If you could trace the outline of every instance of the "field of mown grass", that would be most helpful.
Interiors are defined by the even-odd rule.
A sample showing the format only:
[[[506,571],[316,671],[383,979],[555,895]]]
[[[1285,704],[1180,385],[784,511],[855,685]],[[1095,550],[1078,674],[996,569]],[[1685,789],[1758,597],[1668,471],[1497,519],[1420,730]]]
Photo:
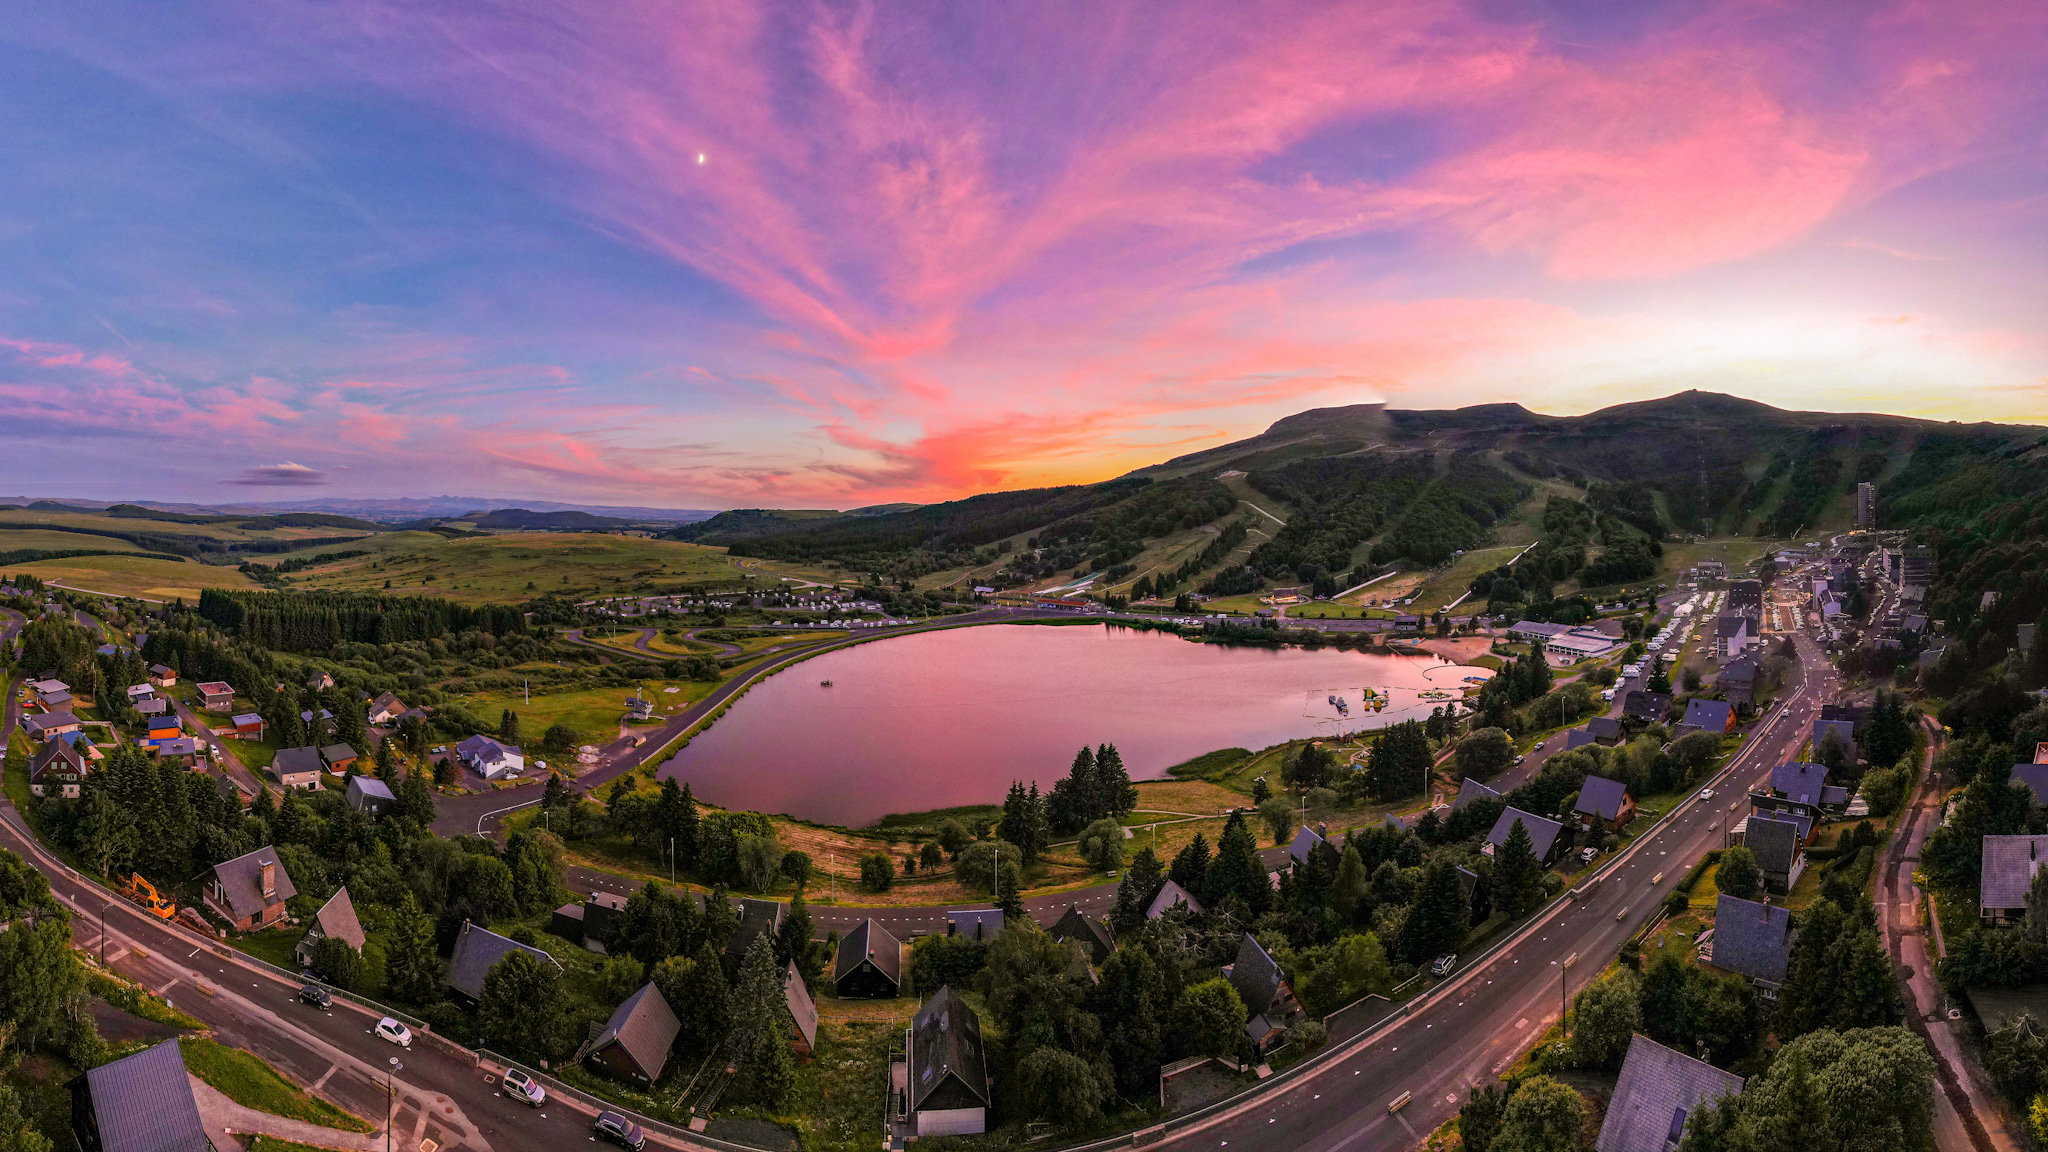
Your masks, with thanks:
[[[186,1066],[191,1073],[242,1105],[267,1113],[345,1131],[365,1133],[376,1130],[374,1125],[298,1088],[259,1057],[205,1038],[190,1037],[179,1040]]]
[[[202,589],[253,589],[259,586],[234,568],[133,556],[90,556],[36,562],[9,567],[8,573],[27,573],[46,581],[54,580],[90,591],[163,600],[181,599],[195,603]],[[70,547],[99,547],[98,537],[74,535]],[[6,536],[0,534],[0,546],[5,544]]]
[[[237,527],[233,523],[211,524],[190,524],[161,520],[109,516],[90,511],[65,512],[22,509],[0,509],[0,524],[29,524],[145,533],[210,540],[273,540],[335,537],[357,534],[353,529],[329,527],[296,527],[250,530]],[[98,547],[92,541],[112,538],[60,532],[55,534],[86,543],[73,543],[69,547]],[[17,533],[0,530],[0,540]],[[31,545],[0,545],[5,548]]]
[[[604,743],[616,737],[632,690],[622,685],[550,693],[534,692],[529,702],[519,690],[495,690],[454,697],[455,701],[486,722],[494,723],[506,707],[519,715],[523,741],[536,745],[543,731],[559,721],[576,730],[581,742]],[[641,682],[643,695],[654,702],[656,718],[701,699],[717,686],[711,683],[650,678]],[[671,686],[681,690],[672,694],[663,691]]]
[[[509,533],[451,539],[428,533],[413,533],[405,543],[371,555],[334,562],[288,577],[294,586],[371,591],[426,592],[469,603],[517,603],[550,592],[577,600],[597,596],[653,594],[695,583],[736,580],[745,574],[721,549],[641,537],[580,533]]]
[[[1471,550],[1461,557],[1447,570],[1432,575],[1420,588],[1410,610],[1416,614],[1425,614],[1445,607],[1465,593],[1474,578],[1506,563],[1527,545],[1515,544]]]

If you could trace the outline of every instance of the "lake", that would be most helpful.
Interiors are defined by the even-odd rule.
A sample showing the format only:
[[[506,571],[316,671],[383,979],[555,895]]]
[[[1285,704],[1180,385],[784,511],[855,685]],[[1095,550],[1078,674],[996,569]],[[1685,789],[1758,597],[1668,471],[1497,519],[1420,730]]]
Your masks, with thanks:
[[[1439,658],[1197,643],[1160,633],[1109,626],[989,625],[916,634],[858,645],[804,661],[755,685],[659,771],[689,782],[695,796],[714,804],[858,827],[891,813],[1000,802],[1012,780],[1036,781],[1043,791],[1065,774],[1078,747],[1116,743],[1133,779],[1162,778],[1169,767],[1221,747],[1260,749],[1289,739],[1353,731],[1425,716],[1441,701],[1418,694],[1462,688],[1464,677],[1489,675]],[[1377,689],[1390,703],[1377,714],[1362,707],[1362,689]],[[1345,699],[1348,715],[1329,703],[1332,695]]]

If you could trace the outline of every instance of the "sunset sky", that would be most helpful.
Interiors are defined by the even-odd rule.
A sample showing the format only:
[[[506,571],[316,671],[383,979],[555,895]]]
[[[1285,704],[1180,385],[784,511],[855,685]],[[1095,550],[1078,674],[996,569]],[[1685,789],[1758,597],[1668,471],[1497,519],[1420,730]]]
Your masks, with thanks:
[[[637,4],[627,0],[158,3],[68,0],[15,7],[0,25],[0,444],[0,492],[207,502],[452,494],[688,507],[858,505],[1097,478],[1246,435],[1303,408],[1375,401],[1426,408],[1510,399],[1559,415],[1697,386],[1793,407],[2048,423],[2048,6],[2026,3],[1282,2]]]

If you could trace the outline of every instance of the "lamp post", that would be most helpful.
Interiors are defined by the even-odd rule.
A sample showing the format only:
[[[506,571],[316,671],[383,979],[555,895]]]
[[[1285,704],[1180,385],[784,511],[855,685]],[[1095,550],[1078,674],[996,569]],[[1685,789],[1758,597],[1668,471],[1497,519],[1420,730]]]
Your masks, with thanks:
[[[403,1067],[397,1057],[391,1057],[388,1062],[387,1079],[387,1120],[386,1124],[387,1140],[387,1152],[391,1152],[392,1144],[392,1134],[391,1136],[394,1102],[393,1075]]]
[[[1560,981],[1560,1026],[1562,1037],[1569,1039],[1567,1011],[1566,981],[1568,969],[1576,959],[1577,953],[1572,953],[1561,962],[1552,960],[1551,965],[1559,969]]]
[[[106,913],[111,903],[103,900],[100,916],[100,963],[103,970],[106,965],[106,952],[105,948],[106,934]]]

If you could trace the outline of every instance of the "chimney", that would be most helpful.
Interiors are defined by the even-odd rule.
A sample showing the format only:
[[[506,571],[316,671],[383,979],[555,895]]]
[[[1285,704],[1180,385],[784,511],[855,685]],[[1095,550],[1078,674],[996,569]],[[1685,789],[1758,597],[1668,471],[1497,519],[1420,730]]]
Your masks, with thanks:
[[[275,875],[277,866],[274,861],[266,860],[261,863],[261,894],[266,900],[272,898],[276,895],[276,888]]]

